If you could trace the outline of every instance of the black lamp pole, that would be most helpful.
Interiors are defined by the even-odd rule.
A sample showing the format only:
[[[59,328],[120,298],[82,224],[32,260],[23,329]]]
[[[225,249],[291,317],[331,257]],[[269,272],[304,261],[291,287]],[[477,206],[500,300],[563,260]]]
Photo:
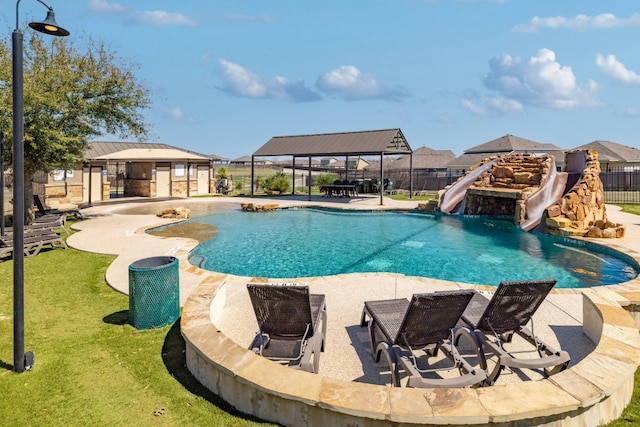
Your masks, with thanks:
[[[4,195],[5,191],[4,168],[4,133],[0,130],[0,235],[3,236],[5,235],[5,200]]]
[[[13,83],[13,199],[14,203],[13,216],[13,272],[14,312],[14,371],[20,373],[31,368],[34,359],[32,351],[25,354],[24,347],[24,254],[22,249],[24,245],[25,202],[24,197],[25,182],[24,177],[24,105],[23,82],[23,35],[19,27],[19,5],[21,0],[16,1],[16,27],[12,34]],[[58,36],[68,36],[69,32],[56,24],[53,9],[40,0],[36,0],[48,9],[45,21],[28,23],[31,28],[42,33]]]

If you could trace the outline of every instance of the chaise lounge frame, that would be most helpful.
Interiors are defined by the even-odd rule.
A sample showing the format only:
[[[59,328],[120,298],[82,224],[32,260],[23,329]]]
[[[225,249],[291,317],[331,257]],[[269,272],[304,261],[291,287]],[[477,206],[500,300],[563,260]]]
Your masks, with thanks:
[[[454,340],[455,343],[464,335],[475,341],[479,351],[481,367],[487,371],[486,385],[494,384],[504,367],[532,369],[542,369],[545,375],[549,376],[566,369],[570,361],[570,355],[565,351],[557,350],[534,335],[533,316],[556,283],[555,279],[501,282],[491,300],[477,291],[460,319],[465,326],[457,330]],[[511,342],[515,333],[531,345],[534,349],[510,351],[503,345]],[[486,354],[496,355],[497,361],[492,370],[488,369]],[[537,358],[519,358],[518,354],[537,352]],[[531,323],[531,328],[526,327]]]
[[[290,285],[284,286],[269,284],[255,284],[249,283],[247,287],[258,324],[259,330],[249,347],[252,351],[266,358],[296,369],[300,369],[313,373],[318,373],[320,354],[324,351],[327,323],[327,316],[325,295],[317,294],[310,294],[308,286],[304,285]]]
[[[476,387],[485,381],[486,375],[484,370],[473,366],[462,356],[453,344],[453,330],[474,293],[470,291],[447,291],[429,294],[414,294],[411,300],[397,299],[365,302],[360,322],[361,326],[367,326],[372,355],[377,363],[384,354],[392,377],[391,386],[400,387],[400,369],[404,370],[408,376],[407,387],[438,388]],[[427,359],[437,355],[438,350],[442,350],[444,355],[452,362],[451,366],[436,368],[420,368],[414,353],[422,349],[427,355]],[[448,378],[428,374],[451,369],[459,369],[460,376]]]

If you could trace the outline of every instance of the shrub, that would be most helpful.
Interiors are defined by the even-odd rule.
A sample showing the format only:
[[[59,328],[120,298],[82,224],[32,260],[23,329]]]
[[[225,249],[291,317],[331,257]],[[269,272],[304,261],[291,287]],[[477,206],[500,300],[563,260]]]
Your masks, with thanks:
[[[290,179],[285,173],[280,171],[266,178],[263,184],[263,189],[270,191],[278,191],[284,193],[288,191],[290,187]]]
[[[322,174],[315,177],[314,181],[314,185],[318,186],[329,185],[333,184],[338,178],[337,175],[330,173],[326,173],[328,174]]]
[[[220,167],[217,169],[216,176],[219,179],[228,179],[229,177],[229,173],[227,168],[225,167]]]

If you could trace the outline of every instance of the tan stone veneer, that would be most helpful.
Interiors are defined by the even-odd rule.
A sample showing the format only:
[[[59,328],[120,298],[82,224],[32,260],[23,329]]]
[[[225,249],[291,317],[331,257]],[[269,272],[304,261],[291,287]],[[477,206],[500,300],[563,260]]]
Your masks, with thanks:
[[[181,330],[186,342],[187,368],[202,384],[243,412],[287,426],[344,426],[441,425],[596,426],[618,418],[633,394],[634,373],[640,362],[640,337],[633,317],[619,305],[628,303],[624,296],[606,288],[583,289],[583,331],[596,345],[595,350],[576,365],[547,379],[475,389],[407,389],[343,381],[286,368],[258,356],[226,337],[215,325],[215,319],[226,299],[223,277],[200,283],[186,302],[182,315]],[[637,289],[637,279],[627,283],[627,289]]]
[[[460,192],[465,191],[464,196],[459,208],[463,215],[484,215],[494,217],[512,217],[515,224],[529,230],[536,227],[541,220],[543,226],[536,228],[552,235],[581,237],[608,238],[620,238],[624,236],[625,227],[608,221],[605,210],[603,186],[600,177],[600,165],[597,151],[586,149],[565,152],[565,168],[563,172],[556,171],[555,158],[550,155],[537,156],[526,153],[515,153],[491,157],[484,159],[456,181],[439,192],[438,201],[418,205],[418,210],[436,211],[440,208],[448,191]],[[476,179],[468,188],[459,191],[456,187],[468,180],[466,175]],[[492,166],[476,176],[472,172],[493,161]],[[449,213],[448,209],[445,202],[445,212]]]
[[[578,158],[582,155],[583,162],[581,175],[572,188],[556,203],[547,208],[546,213],[545,231],[550,234],[565,236],[585,236],[599,238],[620,238],[624,236],[624,227],[618,224],[614,224],[607,220],[603,187],[600,177],[600,165],[597,152],[593,150],[574,150],[566,154],[567,163],[572,158]]]

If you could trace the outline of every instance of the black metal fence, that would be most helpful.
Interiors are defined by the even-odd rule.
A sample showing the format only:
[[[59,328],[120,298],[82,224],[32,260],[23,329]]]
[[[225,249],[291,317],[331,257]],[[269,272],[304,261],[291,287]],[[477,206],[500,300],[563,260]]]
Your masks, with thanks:
[[[603,184],[605,202],[612,204],[640,204],[640,169],[620,167],[601,172],[600,177]],[[413,190],[418,193],[425,192],[437,192],[458,179],[462,175],[439,171],[413,170]],[[410,175],[408,170],[389,170],[385,172],[385,177],[391,181],[393,189],[410,190]],[[377,173],[369,171],[363,174],[362,179],[369,179],[379,177]]]
[[[640,170],[633,167],[622,167],[600,172],[600,176],[604,190],[606,203],[621,204],[640,204]]]

